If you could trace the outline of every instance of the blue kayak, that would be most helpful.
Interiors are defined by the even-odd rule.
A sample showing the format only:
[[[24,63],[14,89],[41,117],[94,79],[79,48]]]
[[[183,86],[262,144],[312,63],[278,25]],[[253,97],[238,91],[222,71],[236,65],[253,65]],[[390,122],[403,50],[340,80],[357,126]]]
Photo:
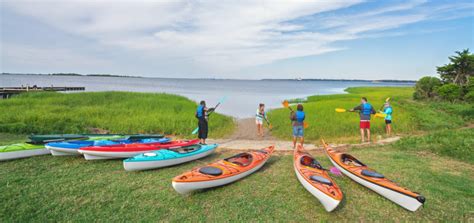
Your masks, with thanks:
[[[133,171],[153,169],[180,164],[205,157],[211,154],[218,146],[217,144],[203,145],[198,144],[192,146],[184,147],[173,149],[164,149],[146,153],[141,154],[123,161],[124,168],[128,171]]]
[[[49,150],[50,150],[52,155],[56,156],[79,155],[81,154],[78,151],[78,150],[85,147],[96,146],[108,146],[122,144],[127,144],[138,143],[142,144],[155,143],[163,143],[171,141],[169,138],[151,138],[149,139],[129,139],[107,140],[84,140],[76,141],[54,142],[48,143],[44,146]]]

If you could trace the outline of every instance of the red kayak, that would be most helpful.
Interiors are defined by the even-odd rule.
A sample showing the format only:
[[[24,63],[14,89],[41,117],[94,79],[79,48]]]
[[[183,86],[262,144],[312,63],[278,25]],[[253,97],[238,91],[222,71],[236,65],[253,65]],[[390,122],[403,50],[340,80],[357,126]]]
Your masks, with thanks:
[[[157,144],[123,144],[103,146],[97,146],[85,147],[78,150],[79,153],[83,154],[86,160],[110,159],[127,158],[135,156],[142,153],[164,149],[170,149],[188,146],[194,145],[199,143],[198,139],[194,140],[180,140]]]

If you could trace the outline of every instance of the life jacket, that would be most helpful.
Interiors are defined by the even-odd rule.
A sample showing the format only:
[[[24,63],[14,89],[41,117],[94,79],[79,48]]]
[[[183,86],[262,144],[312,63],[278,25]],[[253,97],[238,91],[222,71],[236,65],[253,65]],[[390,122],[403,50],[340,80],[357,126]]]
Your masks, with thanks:
[[[371,115],[372,111],[372,107],[369,103],[365,103],[363,104],[362,105],[362,109],[361,113],[364,115]]]
[[[199,105],[196,112],[196,118],[202,118],[204,115],[204,106],[200,105]]]
[[[296,118],[296,121],[300,123],[302,123],[304,121],[305,117],[305,113],[302,111],[296,111],[296,116],[295,114]]]

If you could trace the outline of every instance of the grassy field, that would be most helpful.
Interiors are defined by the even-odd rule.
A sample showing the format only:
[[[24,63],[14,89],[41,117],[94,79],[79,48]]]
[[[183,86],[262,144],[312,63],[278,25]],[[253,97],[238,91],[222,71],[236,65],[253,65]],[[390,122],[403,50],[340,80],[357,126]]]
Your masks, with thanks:
[[[51,93],[41,93],[23,94],[8,100],[0,100],[0,109],[3,113],[0,117],[0,132],[29,134],[34,133],[48,134],[59,133],[80,133],[89,132],[90,127],[108,130],[112,133],[160,133],[184,136],[189,136],[193,129],[198,125],[194,114],[196,107],[195,103],[184,97],[166,94],[119,92],[88,92],[71,94]],[[214,114],[210,123],[210,137],[222,137],[232,132],[234,127],[232,118],[218,114]]]
[[[474,108],[472,104],[454,104],[443,102],[419,102],[411,100],[413,92],[413,88],[409,87],[358,87],[356,88],[348,88],[346,94],[311,96],[303,106],[307,115],[306,120],[310,126],[305,130],[305,139],[312,141],[317,141],[322,137],[337,142],[355,142],[359,141],[359,117],[358,113],[336,113],[334,108],[343,108],[350,109],[360,104],[360,98],[365,96],[377,111],[381,107],[387,97],[391,97],[391,102],[394,109],[393,122],[394,134],[418,134],[426,131],[457,128],[466,124],[474,119]],[[273,125],[272,135],[285,139],[291,139],[291,125],[289,119],[289,113],[288,109],[282,108],[271,111],[269,115]],[[383,118],[372,118],[372,133],[374,137],[380,137],[384,135],[385,122]]]
[[[472,140],[466,145],[459,137],[452,141],[452,134],[437,134],[405,139],[395,145],[357,149],[351,149],[350,153],[389,178],[410,189],[422,193],[427,199],[424,207],[413,213],[402,208],[345,177],[334,178],[344,192],[345,199],[338,209],[332,213],[327,213],[318,201],[300,185],[294,174],[291,155],[274,155],[264,168],[252,175],[238,182],[225,186],[195,193],[190,196],[182,196],[176,193],[171,186],[171,178],[194,167],[231,155],[229,151],[222,151],[196,162],[159,170],[142,172],[124,172],[121,160],[90,162],[78,157],[61,157],[43,156],[0,163],[0,222],[30,222],[67,221],[71,222],[100,221],[114,222],[119,221],[272,221],[292,222],[337,221],[432,221],[455,222],[472,220],[474,207],[472,200],[474,196],[474,165],[443,154],[439,155],[430,151],[433,145],[451,140],[451,145],[456,148],[468,145],[472,146]],[[321,152],[317,152],[316,157],[324,166],[329,167],[329,161]],[[474,129],[462,130],[464,136],[472,136]],[[8,142],[4,137],[0,137],[0,143]],[[410,149],[421,144],[417,149]]]

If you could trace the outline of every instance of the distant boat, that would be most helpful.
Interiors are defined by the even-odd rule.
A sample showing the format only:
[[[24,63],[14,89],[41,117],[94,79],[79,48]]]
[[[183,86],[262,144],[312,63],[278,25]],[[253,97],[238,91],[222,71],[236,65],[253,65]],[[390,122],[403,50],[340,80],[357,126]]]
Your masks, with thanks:
[[[296,78],[297,81],[301,81],[304,80],[300,77]]]

